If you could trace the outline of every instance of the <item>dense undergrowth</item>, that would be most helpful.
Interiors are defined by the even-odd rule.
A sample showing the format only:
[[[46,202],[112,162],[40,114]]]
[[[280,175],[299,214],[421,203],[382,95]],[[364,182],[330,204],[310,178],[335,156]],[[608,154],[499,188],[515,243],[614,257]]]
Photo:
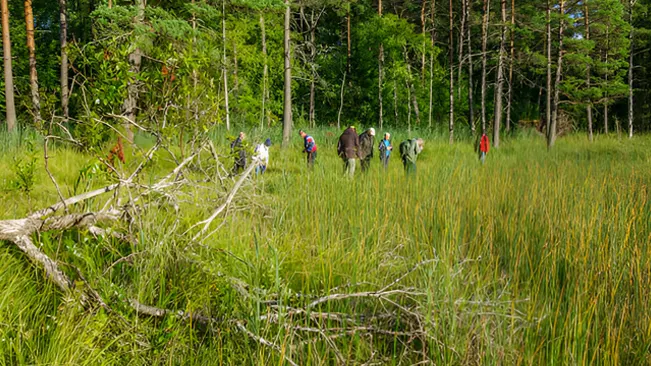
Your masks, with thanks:
[[[406,179],[397,155],[392,157],[388,172],[381,171],[377,157],[370,171],[350,181],[343,177],[341,164],[334,151],[336,135],[324,130],[314,134],[320,145],[317,164],[311,173],[305,167],[298,136],[292,149],[282,151],[274,144],[269,171],[243,188],[224,222],[214,224],[218,229],[207,241],[195,242],[185,231],[208,215],[223,199],[222,187],[214,187],[215,195],[205,195],[207,187],[199,187],[179,200],[179,211],[164,206],[135,217],[138,229],[134,245],[77,231],[39,235],[40,247],[78,281],[85,281],[114,306],[114,313],[81,307],[74,294],[61,294],[21,252],[7,242],[0,249],[0,364],[186,364],[282,364],[286,355],[299,364],[365,363],[406,364],[429,361],[439,364],[645,364],[650,362],[651,312],[648,307],[651,291],[651,211],[647,186],[651,180],[651,137],[641,135],[629,141],[603,137],[589,144],[583,136],[561,138],[553,151],[547,151],[541,136],[524,136],[508,139],[499,150],[493,148],[485,165],[480,165],[470,143],[464,141],[451,146],[442,138],[430,137],[419,160],[417,177]],[[18,218],[56,202],[58,195],[44,170],[38,137],[27,134],[20,139],[4,135],[0,154],[0,219]],[[94,158],[63,146],[52,149],[50,167],[66,197],[111,182],[111,176],[96,166]],[[371,318],[391,334],[356,328],[345,321],[326,321],[340,336],[307,336],[314,324],[307,318],[300,328],[290,314],[280,314],[278,322],[265,321],[264,315],[280,303],[287,309],[302,307],[311,311]],[[278,350],[262,346],[225,321],[208,327],[170,317],[155,319],[138,316],[122,302],[130,296],[157,307],[197,312],[220,319],[243,319],[250,331],[280,346]],[[310,299],[335,293],[355,293],[380,290],[396,281],[414,294],[398,294],[387,299],[349,298],[308,306]],[[175,165],[161,153],[140,177],[147,185]],[[31,189],[21,189],[17,165],[31,156],[37,160]],[[426,337],[409,337],[411,312],[418,313]],[[124,171],[140,152],[128,150]],[[79,209],[91,210],[101,203],[98,199]],[[222,135],[217,140],[218,150],[227,150]],[[33,152],[24,144],[33,139]],[[410,272],[414,264],[429,261]],[[251,289],[242,297],[241,288]]]

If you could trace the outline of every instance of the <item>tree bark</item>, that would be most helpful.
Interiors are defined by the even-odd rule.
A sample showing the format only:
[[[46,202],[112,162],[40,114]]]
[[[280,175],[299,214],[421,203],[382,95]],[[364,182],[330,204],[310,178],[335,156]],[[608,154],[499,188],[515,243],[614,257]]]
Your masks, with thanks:
[[[317,74],[315,68],[316,51],[315,42],[316,42],[315,33],[316,23],[315,18],[314,9],[312,9],[311,14],[311,24],[309,24],[310,30],[310,58],[311,78],[310,82],[309,113],[309,123],[312,128],[316,127],[315,126],[315,93],[316,89],[315,86]]]
[[[465,10],[466,8],[467,28],[467,36],[468,58],[468,100],[469,116],[468,116],[472,134],[474,135],[476,128],[474,118],[473,93],[473,70],[472,47],[471,28],[472,24],[471,19],[471,4],[470,0],[462,0],[466,3]]]
[[[449,71],[450,69],[449,76],[449,104],[449,142],[451,145],[454,141],[454,76],[453,59],[454,61],[453,44],[453,0],[449,0]]]
[[[138,46],[129,56],[130,72],[133,78],[128,82],[127,91],[128,95],[123,104],[122,113],[128,118],[124,124],[125,134],[129,143],[133,143],[134,135],[129,121],[135,122],[137,111],[137,104],[139,92],[139,87],[137,79],[137,75],[140,71],[142,60],[142,51]],[[145,4],[145,0],[137,0],[138,12],[134,21],[137,24],[142,23],[144,19]]]
[[[433,86],[434,78],[433,74],[434,64],[434,55],[433,50],[430,58],[430,72],[429,95],[429,99],[428,122],[428,128],[431,130],[433,123]],[[430,37],[431,45],[432,49],[434,48],[435,42],[436,31],[435,30],[435,0],[432,0],[430,7],[430,18],[431,28]]]
[[[488,25],[490,9],[490,0],[484,0],[483,3],[482,35],[482,65],[481,88],[481,112],[482,134],[486,134],[486,99],[487,87],[486,83],[487,69],[487,47],[488,29]]]
[[[60,32],[61,54],[60,77],[61,99],[61,105],[64,122],[65,124],[68,120],[69,116],[68,100],[69,102],[68,73],[68,57],[66,47],[67,49],[67,9],[66,0],[59,0],[60,10]]]
[[[394,122],[397,127],[398,125],[398,121],[399,117],[398,110],[398,105],[397,98],[398,100],[397,91],[397,83],[395,79],[394,78],[393,85],[393,97],[394,117]]]
[[[629,23],[630,27],[629,36],[630,45],[629,54],[628,82],[628,134],[629,138],[633,138],[633,124],[634,120],[633,105],[633,80],[634,82],[633,73],[633,65],[634,39],[633,16],[633,0],[628,0]]]
[[[291,60],[290,37],[290,27],[291,15],[290,0],[284,0],[285,9],[284,26],[284,99],[283,122],[283,147],[289,147],[292,128],[292,103],[291,80]]]
[[[347,12],[346,16],[347,30],[347,61],[346,72],[350,74],[351,60],[351,54],[352,56],[351,47],[351,20],[350,7],[350,3],[347,3]]]
[[[464,57],[463,53],[464,49],[464,44],[466,21],[466,4],[465,0],[461,0],[462,9],[461,14],[461,20],[459,32],[458,43],[458,63],[457,67],[458,73],[457,82],[458,94],[460,100],[461,98],[461,92],[462,86],[461,81],[464,61]]]
[[[12,131],[16,125],[16,115],[14,97],[14,92],[12,66],[11,46],[9,20],[9,13],[7,0],[0,0],[1,11],[2,15],[2,27],[3,49],[4,72],[5,90],[6,114],[7,131]]]
[[[545,124],[546,134],[547,136],[551,123],[551,103],[552,83],[551,85],[552,77],[551,65],[552,61],[552,56],[551,25],[551,1],[547,0],[546,18],[547,26],[546,32],[547,50],[546,91],[546,120]]]
[[[38,84],[38,76],[36,67],[35,46],[34,23],[32,5],[32,0],[24,0],[24,8],[26,27],[26,31],[27,47],[29,55],[29,60],[30,80],[32,104],[33,104],[34,122],[35,126],[39,126],[41,122],[39,89]]]
[[[498,61],[495,100],[494,120],[493,129],[493,144],[495,148],[499,148],[500,142],[500,131],[503,109],[503,95],[504,73],[504,62],[506,50],[505,51],[506,21],[506,0],[501,0],[501,21],[502,23],[501,28],[500,45]]]
[[[562,76],[562,65],[564,49],[563,48],[563,35],[565,23],[565,0],[560,0],[559,5],[559,11],[560,19],[558,35],[559,39],[558,54],[556,76],[554,87],[554,97],[552,107],[552,116],[551,125],[549,125],[547,142],[549,148],[553,147],[556,139],[556,132],[559,110],[560,84]]]
[[[593,140],[593,127],[592,104],[589,96],[586,107],[588,127],[588,133],[589,141],[592,142]],[[585,38],[588,42],[590,39],[590,32],[589,11],[589,7],[588,0],[584,0],[584,18],[585,34]],[[588,90],[591,86],[591,68],[589,63],[586,68],[586,87]]]
[[[384,54],[383,43],[380,43],[379,49],[378,60],[378,91],[379,113],[379,128],[382,129],[383,127],[383,97],[382,93],[383,89],[383,72]],[[378,14],[381,19],[382,16],[382,0],[378,0]]]
[[[226,43],[226,23],[225,4],[225,0],[222,0],[222,40],[223,44],[222,65],[223,82],[224,92],[225,121],[227,131],[230,130],[230,117],[229,100],[228,79],[226,50],[227,50]]]
[[[514,40],[515,18],[515,0],[511,0],[511,19],[510,42],[510,48],[509,71],[508,98],[506,112],[506,124],[505,129],[507,133],[510,131],[512,122],[511,119],[512,108],[513,86],[514,86],[513,79],[514,57],[515,57],[514,50]]]
[[[261,122],[261,129],[265,128],[264,127],[265,116],[267,120],[267,125],[270,125],[269,117],[266,111],[266,105],[269,98],[268,83],[268,55],[267,50],[266,35],[264,14],[262,11],[260,14],[261,40],[262,45],[263,63],[263,88],[262,93]]]
[[[609,59],[609,24],[606,27],[606,44],[605,59],[605,63],[606,71],[604,76],[606,85],[608,85],[609,75],[610,72],[608,63]],[[604,112],[603,116],[604,120],[604,128],[605,134],[609,134],[609,114],[608,97],[608,93],[606,90],[604,93]]]
[[[421,78],[422,82],[421,85],[425,84],[424,83],[426,72],[426,54],[425,50],[426,46],[425,42],[426,42],[425,38],[426,30],[426,13],[425,9],[426,9],[427,0],[422,0],[421,11],[420,15],[421,25],[421,31],[423,38],[423,49],[421,57]]]
[[[416,93],[415,92],[414,84],[411,78],[412,74],[412,70],[409,57],[408,52],[406,47],[404,47],[403,52],[408,70],[409,79],[407,81],[408,88],[409,94],[409,98],[408,103],[412,103],[416,117],[416,125],[420,125],[421,120],[420,119],[420,111]]]

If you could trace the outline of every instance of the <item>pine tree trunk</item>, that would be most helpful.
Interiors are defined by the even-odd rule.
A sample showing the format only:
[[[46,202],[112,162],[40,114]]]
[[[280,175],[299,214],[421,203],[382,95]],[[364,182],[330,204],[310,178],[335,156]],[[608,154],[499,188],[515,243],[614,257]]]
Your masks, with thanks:
[[[628,134],[629,138],[633,138],[633,124],[634,120],[633,105],[633,80],[634,82],[633,73],[634,66],[633,68],[634,39],[633,16],[633,0],[628,0],[629,23],[630,27],[629,36],[630,45],[629,54],[628,82]]]
[[[547,24],[546,34],[547,48],[547,67],[546,74],[547,72],[546,87],[546,112],[545,131],[547,136],[551,123],[551,113],[552,73],[551,69],[552,59],[552,54],[551,47],[552,49],[551,30],[551,1],[547,0],[546,18]]]
[[[137,113],[137,106],[139,91],[139,87],[137,79],[137,75],[140,71],[142,60],[142,51],[138,46],[129,56],[130,72],[132,77],[128,84],[127,89],[128,96],[127,97],[123,104],[123,115],[129,120],[127,121],[135,122]],[[142,23],[144,19],[145,0],[137,0],[138,12],[135,21],[136,24]],[[134,135],[130,122],[124,123],[125,134],[129,143],[133,143]]]
[[[228,77],[226,50],[227,50],[226,43],[227,45],[226,32],[226,21],[225,4],[225,0],[222,0],[222,40],[223,44],[222,65],[224,96],[225,118],[226,129],[230,131],[230,117],[229,100]]]
[[[515,18],[515,0],[511,0],[511,19],[510,42],[510,50],[509,69],[508,98],[506,112],[506,124],[505,128],[507,133],[510,132],[511,128],[512,120],[511,122],[512,106],[513,89],[514,85],[513,80],[514,56],[515,58],[514,49],[514,40]]]
[[[471,14],[471,4],[470,0],[462,0],[466,3],[465,10],[466,8],[467,28],[467,36],[468,58],[468,95],[469,121],[471,128],[472,134],[474,135],[476,128],[474,118],[473,91],[473,69],[472,48],[471,27],[472,29]]]
[[[384,54],[384,50],[383,45],[381,42],[379,47],[378,62],[378,92],[379,114],[379,128],[382,129],[383,127],[383,95],[382,91],[383,87],[383,72]],[[382,0],[378,0],[378,14],[381,19],[382,16]]]
[[[4,72],[5,90],[6,114],[7,131],[12,131],[16,125],[16,115],[14,97],[14,92],[12,66],[11,46],[9,20],[9,13],[7,0],[0,0],[1,11],[2,15],[2,27],[3,49]]]
[[[407,81],[407,83],[410,95],[408,102],[412,104],[414,109],[414,112],[416,116],[416,124],[420,126],[420,111],[416,94],[413,81],[411,79],[412,74],[412,70],[408,53],[407,48],[403,46],[403,52],[408,71],[409,78]]]
[[[284,99],[283,122],[283,147],[289,147],[291,137],[292,125],[292,104],[291,81],[291,60],[290,37],[290,27],[291,15],[290,0],[284,0],[285,7],[284,26]]]
[[[316,26],[314,10],[313,8],[311,14],[310,35],[310,63],[311,73],[309,109],[309,123],[312,128],[316,127],[315,126],[315,84],[317,76],[315,66],[316,52],[315,41],[316,43],[315,34],[315,30]]]
[[[34,30],[34,23],[32,5],[32,0],[24,0],[24,8],[26,27],[26,31],[27,45],[29,56],[30,81],[34,118],[34,122],[35,126],[40,126],[41,122],[40,105],[40,100],[38,84],[38,78],[36,66]]]
[[[562,76],[562,65],[564,49],[563,48],[563,35],[565,23],[565,0],[560,0],[559,6],[560,24],[559,23],[558,40],[559,44],[558,49],[558,54],[556,76],[554,87],[554,94],[552,108],[552,117],[551,124],[548,130],[548,136],[547,140],[548,144],[548,148],[550,148],[554,145],[556,138],[556,131],[558,122],[560,90],[560,84]]]
[[[488,28],[488,24],[490,9],[490,0],[484,0],[483,3],[482,35],[482,65],[481,88],[481,112],[482,134],[486,134],[486,99],[487,87],[486,83],[487,71],[487,48]]]
[[[263,86],[262,92],[261,111],[261,117],[260,128],[263,129],[264,125],[265,117],[266,117],[268,127],[270,124],[269,117],[266,111],[266,105],[268,101],[269,97],[268,84],[268,58],[266,36],[265,21],[264,16],[262,11],[260,14],[261,40],[262,45],[263,63],[263,78],[262,82]]]
[[[66,47],[67,49],[67,9],[66,0],[59,0],[60,12],[60,32],[61,54],[60,77],[61,99],[62,114],[64,119],[63,122],[67,123],[69,116],[69,110],[68,103],[69,99],[68,76],[68,57]]]
[[[506,50],[505,51],[506,21],[506,0],[501,0],[501,31],[497,73],[495,101],[494,120],[493,129],[493,144],[495,148],[499,148],[500,142],[500,131],[503,109],[503,95],[504,73],[504,62]]]
[[[451,145],[454,141],[454,76],[453,59],[454,61],[453,44],[453,0],[449,0],[449,72],[449,104],[449,141]]]
[[[586,107],[588,127],[588,133],[589,141],[592,142],[593,140],[593,126],[592,105],[591,100],[588,99]],[[585,38],[588,42],[590,39],[590,30],[589,13],[589,9],[588,0],[584,0],[584,16],[585,34]],[[589,63],[586,68],[586,87],[588,90],[591,86],[591,68]]]

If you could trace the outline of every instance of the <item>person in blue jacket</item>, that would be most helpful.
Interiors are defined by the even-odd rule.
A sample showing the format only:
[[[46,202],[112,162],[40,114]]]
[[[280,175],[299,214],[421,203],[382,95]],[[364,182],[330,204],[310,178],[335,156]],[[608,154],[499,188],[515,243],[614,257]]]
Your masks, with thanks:
[[[393,147],[392,147],[390,139],[391,135],[388,132],[384,134],[384,138],[380,141],[379,146],[379,156],[383,166],[386,170],[388,168],[388,164],[390,155]]]

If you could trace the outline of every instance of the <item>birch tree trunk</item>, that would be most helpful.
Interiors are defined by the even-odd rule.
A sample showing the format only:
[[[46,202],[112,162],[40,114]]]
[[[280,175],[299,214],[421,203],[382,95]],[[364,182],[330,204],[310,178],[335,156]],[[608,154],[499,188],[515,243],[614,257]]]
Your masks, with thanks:
[[[68,105],[69,99],[68,76],[68,57],[66,47],[67,49],[67,9],[66,0],[59,0],[60,14],[60,32],[61,54],[60,77],[61,99],[61,105],[64,123],[67,123],[69,116],[69,109]]]
[[[38,76],[36,66],[35,50],[34,27],[34,23],[32,5],[32,0],[24,0],[24,8],[26,27],[26,31],[27,47],[29,55],[29,65],[30,75],[29,75],[31,91],[31,97],[33,106],[34,120],[34,125],[39,126],[41,122],[39,89],[38,84]]]
[[[394,78],[393,85],[393,96],[394,122],[397,127],[398,125],[398,121],[399,117],[398,110],[398,103],[397,98],[398,100],[397,91],[397,83]]]
[[[426,72],[426,54],[425,50],[426,46],[426,40],[425,36],[426,32],[426,11],[427,0],[422,0],[420,17],[421,23],[421,33],[423,37],[423,51],[421,57],[421,81],[422,81],[421,85],[425,84],[424,83]]]
[[[230,131],[230,119],[229,98],[228,79],[226,50],[227,50],[226,44],[227,44],[226,34],[226,21],[225,4],[225,0],[222,0],[222,40],[223,44],[222,65],[224,96],[225,118],[226,129]]]
[[[552,49],[551,32],[551,1],[547,0],[546,19],[547,23],[546,36],[547,46],[547,50],[546,91],[546,121],[545,123],[546,135],[549,135],[549,130],[551,123],[551,92],[552,84],[551,85],[552,75],[551,67],[552,59],[552,54],[551,47]]]
[[[453,47],[453,0],[450,0],[449,3],[449,68],[449,104],[449,143],[453,145],[454,139],[454,73],[453,62],[454,58]]]
[[[137,104],[139,92],[139,87],[137,79],[137,75],[140,71],[142,60],[142,50],[137,46],[133,52],[129,55],[130,73],[132,75],[132,79],[128,82],[127,91],[128,95],[123,104],[122,112],[127,118],[127,122],[124,123],[125,134],[129,143],[133,143],[134,136],[131,125],[128,121],[135,121],[137,112]],[[134,21],[137,25],[144,21],[145,0],[137,0],[138,12]],[[138,43],[137,38],[135,43]]]
[[[352,56],[351,47],[351,20],[350,7],[350,3],[347,3],[347,12],[346,16],[347,30],[347,61],[346,72],[350,74],[351,60],[351,54]]]
[[[262,100],[260,128],[263,129],[265,118],[267,122],[268,127],[270,124],[268,113],[266,111],[266,105],[268,101],[269,97],[268,84],[268,58],[266,36],[265,21],[263,12],[261,12],[260,15],[261,38],[263,59],[263,79]]]
[[[593,140],[593,127],[592,104],[590,98],[588,97],[586,108],[588,127],[588,133],[589,141],[592,142]],[[590,34],[589,11],[589,7],[588,0],[584,0],[584,18],[585,34],[585,38],[588,42],[590,39]],[[590,89],[591,85],[591,68],[589,63],[586,68],[586,88]]]
[[[560,22],[558,34],[559,40],[556,76],[554,87],[554,94],[551,125],[548,130],[548,148],[553,147],[556,139],[556,132],[559,110],[560,85],[562,74],[562,65],[564,49],[563,48],[563,35],[565,23],[565,0],[560,0],[559,7]]]
[[[606,40],[605,63],[606,70],[604,78],[606,85],[608,85],[609,75],[610,72],[608,63],[609,59],[609,27],[607,24],[606,29]],[[607,89],[604,93],[604,112],[603,116],[604,120],[604,128],[605,134],[609,134],[609,113],[608,98],[608,94]]]
[[[285,7],[284,26],[284,98],[283,121],[283,147],[289,147],[292,128],[292,103],[291,80],[291,60],[290,37],[290,27],[291,15],[290,0],[284,0]]]
[[[315,37],[315,31],[316,25],[315,18],[314,9],[312,9],[311,14],[311,21],[309,25],[310,29],[310,60],[311,78],[310,82],[309,113],[309,123],[312,128],[316,127],[315,126],[315,85],[316,79],[315,60],[316,56]]]
[[[488,24],[490,9],[490,0],[484,0],[483,3],[482,34],[482,65],[481,88],[481,112],[482,134],[486,134],[486,99],[487,87],[486,83],[487,71],[487,52]]]
[[[461,99],[461,90],[462,86],[461,82],[464,60],[464,44],[466,21],[466,4],[465,0],[461,0],[462,9],[461,14],[461,20],[459,32],[458,47],[458,63],[457,67],[458,71],[457,83],[458,93],[459,99]]]
[[[466,8],[467,28],[467,36],[468,58],[468,95],[469,121],[471,129],[473,135],[475,134],[476,128],[474,118],[473,91],[473,68],[472,47],[471,28],[472,24],[471,19],[471,4],[470,0],[462,0],[466,3],[465,10]]]
[[[434,65],[434,55],[433,52],[430,56],[430,72],[429,95],[428,123],[429,130],[431,130],[433,123],[433,85],[434,77],[433,73]],[[432,0],[430,7],[430,17],[431,29],[430,38],[432,50],[434,48],[436,31],[435,30],[435,0]]]
[[[15,128],[16,122],[16,117],[14,97],[14,92],[12,66],[11,46],[9,20],[9,13],[7,0],[0,0],[0,4],[2,16],[2,28],[3,50],[4,71],[5,91],[6,113],[6,118],[7,130],[11,131]]]
[[[515,0],[511,0],[511,12],[510,47],[509,70],[508,96],[506,112],[506,124],[505,129],[507,133],[510,132],[512,122],[511,119],[512,108],[513,88],[514,84],[513,82],[514,54],[514,40],[515,18]]]
[[[503,95],[504,73],[504,61],[506,52],[505,47],[506,23],[506,0],[501,0],[501,21],[502,23],[501,28],[500,45],[498,61],[497,78],[497,84],[495,98],[494,122],[493,127],[493,144],[495,148],[499,148],[500,140],[500,131],[503,109]]]
[[[378,60],[378,91],[379,113],[379,128],[382,129],[383,127],[383,92],[382,94],[383,86],[383,72],[384,54],[383,43],[380,43],[379,49]],[[382,0],[378,0],[378,14],[381,19],[382,16]]]
[[[634,82],[633,73],[633,65],[634,39],[633,16],[633,7],[634,3],[633,0],[628,0],[629,26],[630,24],[629,38],[630,43],[629,56],[628,81],[628,134],[629,138],[633,138],[633,124],[634,120],[633,105],[633,80]]]

